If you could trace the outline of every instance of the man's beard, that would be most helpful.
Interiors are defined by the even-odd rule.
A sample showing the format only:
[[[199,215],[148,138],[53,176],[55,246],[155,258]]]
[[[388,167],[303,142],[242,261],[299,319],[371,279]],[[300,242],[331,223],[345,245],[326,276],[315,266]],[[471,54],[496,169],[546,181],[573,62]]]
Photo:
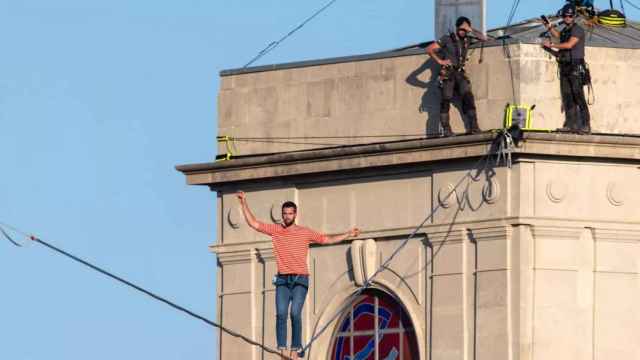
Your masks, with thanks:
[[[295,218],[289,221],[285,220],[283,220],[285,227],[288,227],[294,224],[295,222]]]

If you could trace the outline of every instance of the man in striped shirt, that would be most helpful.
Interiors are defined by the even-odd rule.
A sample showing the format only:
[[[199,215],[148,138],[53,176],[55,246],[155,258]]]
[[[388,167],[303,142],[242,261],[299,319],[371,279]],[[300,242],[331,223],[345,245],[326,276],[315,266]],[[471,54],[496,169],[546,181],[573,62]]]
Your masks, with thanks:
[[[240,202],[245,219],[250,227],[271,237],[277,266],[278,274],[274,277],[273,282],[276,288],[276,334],[278,347],[283,357],[298,358],[297,352],[302,349],[301,337],[302,327],[301,314],[308,288],[309,280],[307,261],[308,250],[311,243],[322,244],[330,244],[340,242],[350,237],[357,237],[360,233],[359,228],[354,228],[342,234],[329,236],[295,224],[297,209],[297,205],[289,200],[282,205],[282,224],[269,224],[258,221],[248,207],[245,193],[240,191],[236,194]],[[290,314],[292,325],[292,335],[291,348],[289,354],[285,356],[287,332],[287,312],[291,304]]]

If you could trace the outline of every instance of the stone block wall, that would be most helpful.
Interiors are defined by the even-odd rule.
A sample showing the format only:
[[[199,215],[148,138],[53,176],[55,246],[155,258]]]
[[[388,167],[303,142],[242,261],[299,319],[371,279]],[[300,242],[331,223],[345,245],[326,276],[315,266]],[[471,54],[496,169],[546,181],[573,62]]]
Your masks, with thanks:
[[[420,360],[510,359],[518,360],[640,358],[640,347],[632,337],[640,331],[640,311],[635,304],[640,300],[640,233],[637,204],[640,199],[632,187],[640,181],[640,171],[632,164],[559,160],[519,160],[512,169],[498,168],[458,183],[472,163],[440,165],[422,170],[383,176],[370,175],[339,181],[278,182],[246,188],[250,204],[259,220],[279,222],[279,206],[283,200],[296,200],[300,206],[300,223],[333,234],[355,225],[362,227],[365,237],[376,240],[378,260],[385,260],[416,225],[436,207],[440,210],[376,279],[375,286],[396,296],[407,310],[418,334]],[[269,238],[251,231],[241,218],[230,188],[219,195],[219,239],[212,249],[218,256],[219,311],[222,324],[274,347],[274,289],[270,280],[277,270]],[[304,311],[303,337],[307,341],[356,290],[349,260],[349,243],[312,247],[309,259],[311,283]],[[220,359],[276,359],[227,335],[221,335]],[[333,331],[332,326],[310,351],[310,359],[325,360]]]
[[[439,134],[438,116],[440,95],[436,73],[438,67],[425,55],[407,56],[257,72],[223,76],[218,97],[218,116],[219,134],[245,138],[275,138],[412,135],[419,136]],[[538,128],[555,129],[562,126],[564,118],[561,102],[556,62],[538,45],[530,44],[509,45],[507,52],[501,47],[484,48],[481,64],[480,49],[475,49],[468,64],[468,74],[472,82],[478,109],[480,128],[485,129],[502,128],[505,104],[514,102],[535,105],[534,126]],[[596,102],[591,108],[593,116],[592,126],[593,132],[616,133],[640,133],[633,110],[640,106],[640,93],[634,90],[640,85],[640,57],[637,50],[592,47],[587,49],[587,60],[591,67]],[[398,140],[403,137],[328,139],[279,139],[268,141],[234,141],[235,152],[240,155],[289,151],[335,145]],[[465,132],[459,109],[454,105],[451,112],[453,130],[458,133]],[[218,151],[226,151],[221,145]]]

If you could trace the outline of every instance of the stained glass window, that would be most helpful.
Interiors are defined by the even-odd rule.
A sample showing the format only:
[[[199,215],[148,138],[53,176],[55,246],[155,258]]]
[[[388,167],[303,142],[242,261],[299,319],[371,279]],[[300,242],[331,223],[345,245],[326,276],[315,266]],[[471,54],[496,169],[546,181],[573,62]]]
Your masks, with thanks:
[[[391,296],[381,291],[372,290],[364,293],[355,300],[350,308],[343,316],[339,322],[334,335],[330,356],[330,360],[410,360],[419,358],[414,330],[410,320],[400,303]]]

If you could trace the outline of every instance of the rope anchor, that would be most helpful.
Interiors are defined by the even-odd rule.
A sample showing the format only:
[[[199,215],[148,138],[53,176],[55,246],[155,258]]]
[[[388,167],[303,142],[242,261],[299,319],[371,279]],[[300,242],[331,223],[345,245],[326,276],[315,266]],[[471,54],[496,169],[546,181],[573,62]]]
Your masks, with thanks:
[[[227,136],[217,136],[217,139],[218,143],[224,143],[226,149],[226,153],[217,155],[215,160],[220,161],[231,160],[234,155],[233,152],[233,147],[231,142],[233,141],[233,137]]]

